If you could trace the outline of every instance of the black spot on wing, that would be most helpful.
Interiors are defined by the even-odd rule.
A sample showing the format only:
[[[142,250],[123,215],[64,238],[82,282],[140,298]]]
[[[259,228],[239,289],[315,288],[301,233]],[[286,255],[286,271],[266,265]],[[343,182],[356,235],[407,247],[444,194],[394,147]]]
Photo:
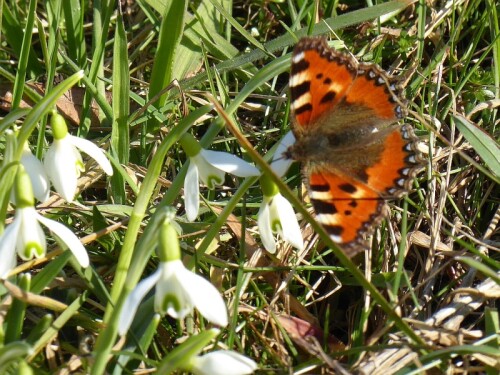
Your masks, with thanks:
[[[338,186],[339,188],[340,189],[347,193],[349,193],[351,194],[356,192],[357,190],[356,186],[353,185],[349,183],[345,183]]]
[[[333,91],[329,91],[328,93],[324,95],[320,101],[321,104],[329,103],[329,102],[333,101],[336,95],[337,94]]]
[[[310,187],[312,191],[319,192],[328,192],[330,190],[330,186],[327,184],[323,184],[321,185],[311,185]]]
[[[336,214],[337,210],[334,204],[323,200],[313,199],[311,199],[311,203],[313,204],[316,214]]]
[[[337,225],[324,225],[324,227],[327,233],[334,236],[341,236],[344,230],[341,226]]]

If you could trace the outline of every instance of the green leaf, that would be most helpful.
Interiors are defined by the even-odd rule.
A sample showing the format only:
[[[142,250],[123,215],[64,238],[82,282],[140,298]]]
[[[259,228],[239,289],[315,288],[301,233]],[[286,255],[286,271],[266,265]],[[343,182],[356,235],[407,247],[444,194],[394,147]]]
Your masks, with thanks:
[[[85,55],[86,47],[84,33],[84,11],[81,7],[82,2],[79,0],[63,0],[62,4],[65,20],[66,33],[68,53],[69,57],[81,68],[85,66]]]
[[[130,81],[129,64],[127,48],[127,40],[122,16],[119,12],[116,23],[113,65],[113,117],[111,139],[111,153],[122,164],[127,165],[129,161],[130,139],[128,121],[130,109],[129,101]],[[119,173],[114,173],[111,179],[111,194],[115,203],[123,205],[126,201],[126,195],[124,177]]]
[[[30,53],[32,48],[32,44],[31,42],[33,33],[31,31],[33,29],[35,18],[35,13],[37,5],[37,0],[30,0],[29,5],[28,16],[25,27],[26,32],[23,32],[23,39],[16,77],[14,84],[12,103],[12,108],[18,108],[23,95],[23,90],[25,83],[26,74]]]
[[[155,57],[155,61],[152,72],[149,97],[151,99],[163,89],[170,84],[173,78],[172,75],[175,53],[181,39],[184,27],[184,20],[187,4],[186,0],[178,0],[176,1],[171,1],[165,10],[160,29],[160,34],[158,48]],[[157,102],[157,108],[161,107],[165,102],[167,95],[163,93]]]
[[[497,177],[500,177],[500,148],[497,142],[488,134],[483,130],[470,122],[466,118],[456,115],[452,117],[455,121],[456,125],[460,131],[489,168]]]
[[[358,10],[323,20],[322,22],[315,25],[312,35],[316,36],[329,34],[334,31],[350,26],[375,19],[386,14],[399,10],[401,10],[409,5],[411,1],[403,0],[405,1],[393,1]],[[241,54],[233,58],[229,58],[213,67],[221,73],[238,69],[249,63],[268,57],[270,53],[282,50],[286,47],[294,45],[300,37],[308,35],[308,26],[297,31],[295,35],[285,34],[264,44],[265,52],[259,49],[252,50],[248,53]],[[206,80],[206,73],[201,73],[180,83],[183,89],[190,88]],[[217,37],[221,38],[227,44],[231,45],[218,34],[211,36],[219,46]],[[204,42],[208,47],[211,40],[203,39]],[[214,51],[209,49],[210,53]]]

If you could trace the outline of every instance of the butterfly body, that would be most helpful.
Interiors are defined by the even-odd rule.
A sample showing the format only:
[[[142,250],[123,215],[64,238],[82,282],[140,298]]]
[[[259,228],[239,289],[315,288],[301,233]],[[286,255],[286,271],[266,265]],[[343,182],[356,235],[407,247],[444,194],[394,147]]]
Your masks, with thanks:
[[[401,89],[383,70],[372,64],[359,64],[350,56],[329,48],[324,39],[304,38],[296,45],[292,58],[292,66],[290,79],[291,105],[293,112],[293,132],[297,141],[285,153],[286,157],[302,162],[303,173],[317,218],[334,241],[343,246],[350,256],[365,248],[364,239],[387,213],[385,199],[398,197],[408,190],[420,162],[416,146],[417,140],[410,126],[396,124],[405,114],[405,105]]]

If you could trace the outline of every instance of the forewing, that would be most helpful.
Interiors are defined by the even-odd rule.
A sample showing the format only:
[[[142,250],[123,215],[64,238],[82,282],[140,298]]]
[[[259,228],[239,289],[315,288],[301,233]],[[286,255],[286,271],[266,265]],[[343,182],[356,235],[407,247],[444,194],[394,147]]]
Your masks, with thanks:
[[[318,118],[341,102],[356,75],[356,68],[345,55],[329,48],[325,40],[321,38],[303,38],[296,46],[293,53],[290,81],[291,105],[295,119],[295,124],[299,127],[307,127],[314,126]]]

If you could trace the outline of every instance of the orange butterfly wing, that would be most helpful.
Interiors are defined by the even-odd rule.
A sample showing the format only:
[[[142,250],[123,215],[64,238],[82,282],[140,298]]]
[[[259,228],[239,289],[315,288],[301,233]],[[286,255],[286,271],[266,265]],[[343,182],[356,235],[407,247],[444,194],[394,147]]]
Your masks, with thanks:
[[[421,161],[416,149],[417,139],[409,125],[393,125],[397,120],[404,117],[404,102],[401,91],[381,69],[372,64],[359,64],[349,56],[331,49],[323,39],[304,38],[297,44],[292,57],[292,68],[290,80],[291,104],[294,115],[294,132],[297,143],[287,151],[294,159],[304,162],[304,174],[308,181],[309,194],[318,219],[335,242],[340,243],[350,256],[363,249],[365,236],[369,235],[387,213],[385,199],[396,197],[407,191]]]

